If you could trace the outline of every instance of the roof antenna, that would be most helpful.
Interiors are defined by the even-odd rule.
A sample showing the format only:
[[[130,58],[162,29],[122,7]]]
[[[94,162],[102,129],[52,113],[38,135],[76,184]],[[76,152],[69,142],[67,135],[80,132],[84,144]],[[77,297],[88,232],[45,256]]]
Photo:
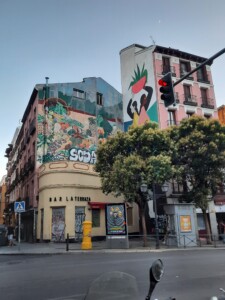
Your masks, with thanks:
[[[150,36],[151,42],[152,40],[153,45],[155,45],[155,41],[152,36]]]

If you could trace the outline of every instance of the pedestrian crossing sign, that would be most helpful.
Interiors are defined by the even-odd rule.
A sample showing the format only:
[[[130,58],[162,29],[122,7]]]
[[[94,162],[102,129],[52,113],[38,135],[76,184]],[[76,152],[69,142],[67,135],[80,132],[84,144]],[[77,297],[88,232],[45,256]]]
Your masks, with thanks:
[[[15,202],[14,205],[14,211],[17,213],[25,212],[25,201],[20,201],[22,202]]]

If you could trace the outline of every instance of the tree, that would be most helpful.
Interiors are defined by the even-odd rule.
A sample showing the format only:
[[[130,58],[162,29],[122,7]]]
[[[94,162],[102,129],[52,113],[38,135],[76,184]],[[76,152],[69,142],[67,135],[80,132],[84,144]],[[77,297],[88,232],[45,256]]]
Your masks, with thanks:
[[[170,158],[171,148],[171,140],[165,131],[158,129],[157,124],[152,122],[150,122],[142,126],[132,127],[126,132],[119,132],[114,136],[107,139],[106,143],[100,144],[97,150],[97,162],[94,169],[100,174],[103,192],[107,194],[111,193],[116,196],[123,195],[125,200],[125,201],[137,203],[141,217],[145,247],[147,243],[146,232],[145,214],[147,205],[147,196],[142,193],[140,189],[141,184],[144,182],[150,187],[155,183],[161,184],[172,177],[173,171]]]
[[[194,202],[196,206],[202,209],[207,231],[207,239],[208,243],[211,243],[210,227],[207,216],[208,202],[215,195],[218,186],[224,178],[225,160],[225,126],[220,125],[218,121],[214,119],[207,119],[198,116],[194,116],[188,119],[184,119],[178,127],[173,127],[170,131],[170,136],[174,142],[173,163],[176,167],[178,177],[178,181],[187,183],[186,188],[187,188],[186,192],[183,196],[183,200],[190,202]]]

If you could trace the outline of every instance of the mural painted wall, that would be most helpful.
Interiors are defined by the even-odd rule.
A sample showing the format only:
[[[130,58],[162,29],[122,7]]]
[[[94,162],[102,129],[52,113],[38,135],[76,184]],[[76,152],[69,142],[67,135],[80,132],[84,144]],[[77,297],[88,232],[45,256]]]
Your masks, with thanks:
[[[155,89],[155,79],[153,67],[153,59],[151,51],[140,51],[140,54],[132,48],[126,49],[121,53],[121,66],[122,80],[123,100],[124,122],[124,126],[125,132],[130,125],[136,126],[141,125],[147,122],[152,121],[158,122],[158,117],[156,96]]]
[[[89,78],[80,83],[69,84],[59,84],[49,85],[45,93],[44,86],[39,86],[38,132],[37,155],[39,163],[63,160],[69,160],[87,163],[94,164],[96,159],[95,151],[99,142],[104,142],[107,137],[114,134],[119,130],[123,130],[122,105],[122,95],[100,78]],[[96,105],[97,96],[98,100],[104,105]]]

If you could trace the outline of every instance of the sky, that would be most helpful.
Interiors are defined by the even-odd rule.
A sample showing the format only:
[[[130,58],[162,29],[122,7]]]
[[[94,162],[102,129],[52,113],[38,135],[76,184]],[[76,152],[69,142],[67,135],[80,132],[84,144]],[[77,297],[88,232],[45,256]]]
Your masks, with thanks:
[[[225,0],[163,0],[159,1],[147,0],[32,0],[0,0],[0,101],[1,105],[0,116],[0,179],[6,172],[6,166],[7,160],[4,156],[8,143],[11,143],[16,127],[20,125],[23,114],[35,85],[45,82],[45,77],[49,76],[49,83],[64,82],[80,82],[86,77],[101,77],[121,93],[120,60],[119,51],[132,44],[139,44],[144,46],[157,45],[174,48],[183,51],[208,58],[218,52],[225,47]],[[225,54],[215,60],[212,66],[212,73],[216,98],[217,106],[225,104],[225,97],[223,91],[224,85],[223,74],[225,74]]]

